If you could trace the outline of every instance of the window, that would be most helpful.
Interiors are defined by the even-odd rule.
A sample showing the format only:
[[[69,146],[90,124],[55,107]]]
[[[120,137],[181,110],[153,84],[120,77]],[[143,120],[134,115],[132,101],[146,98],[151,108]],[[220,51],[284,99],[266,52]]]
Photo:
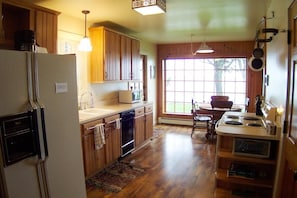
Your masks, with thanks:
[[[209,103],[211,95],[224,95],[229,96],[229,100],[232,100],[235,105],[245,105],[246,96],[246,92],[247,58],[212,58],[210,59],[167,59],[163,61],[163,79],[164,109],[164,113],[188,114],[191,110],[191,102],[193,98],[197,101],[203,103]]]

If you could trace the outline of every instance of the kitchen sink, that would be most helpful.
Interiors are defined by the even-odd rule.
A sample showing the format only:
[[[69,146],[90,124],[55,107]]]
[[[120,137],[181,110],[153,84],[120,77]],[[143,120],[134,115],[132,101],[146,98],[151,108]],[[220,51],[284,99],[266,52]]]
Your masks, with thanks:
[[[86,108],[88,109],[80,110],[81,113],[94,114],[98,114],[96,115],[100,114],[98,115],[104,114],[111,113],[115,110],[110,109],[98,108]]]

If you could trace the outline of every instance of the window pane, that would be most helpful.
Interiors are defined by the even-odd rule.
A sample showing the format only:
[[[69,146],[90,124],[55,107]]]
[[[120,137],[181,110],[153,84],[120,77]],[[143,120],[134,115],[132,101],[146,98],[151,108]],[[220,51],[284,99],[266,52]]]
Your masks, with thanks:
[[[247,60],[244,58],[219,58],[215,59],[170,59],[163,61],[164,65],[164,72],[163,76],[165,77],[164,85],[165,85],[164,93],[166,100],[165,113],[173,113],[188,114],[191,107],[191,101],[193,97],[199,102],[210,102],[210,97],[213,95],[226,95],[237,105],[244,105],[246,96],[246,84]]]

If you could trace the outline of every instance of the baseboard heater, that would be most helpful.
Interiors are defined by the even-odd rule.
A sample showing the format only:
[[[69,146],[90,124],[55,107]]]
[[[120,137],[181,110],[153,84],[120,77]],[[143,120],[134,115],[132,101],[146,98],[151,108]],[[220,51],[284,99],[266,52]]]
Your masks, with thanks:
[[[191,126],[193,125],[193,121],[190,119],[185,119],[175,118],[159,117],[158,119],[158,123],[161,124],[166,124],[181,125],[187,125]]]

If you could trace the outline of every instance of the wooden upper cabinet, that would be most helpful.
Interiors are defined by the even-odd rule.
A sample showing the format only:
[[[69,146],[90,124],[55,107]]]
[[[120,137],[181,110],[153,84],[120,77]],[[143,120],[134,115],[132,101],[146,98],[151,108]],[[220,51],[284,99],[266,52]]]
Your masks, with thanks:
[[[23,30],[30,30],[34,31],[35,35],[36,43],[41,47],[46,47],[49,53],[57,53],[57,20],[59,13],[55,11],[32,4],[24,3],[11,0],[3,0],[1,6],[2,4],[2,11],[3,19],[2,21],[3,33],[1,34],[2,38],[0,38],[0,48],[5,49],[15,49],[14,42],[15,36],[15,32]]]
[[[132,56],[132,78],[130,79],[135,80],[139,80],[140,78],[141,73],[140,72],[140,60],[141,62],[140,55],[140,41],[138,40],[132,39],[131,43],[132,45],[132,54],[131,52]]]
[[[47,11],[36,10],[35,15],[35,34],[36,42],[39,46],[48,48],[47,49],[48,53],[56,53],[57,49],[57,15],[52,13],[46,12]]]
[[[103,27],[94,27],[89,29],[91,42],[92,42],[93,49],[91,53],[91,82],[95,83],[98,82],[113,80],[120,80],[120,35]]]
[[[135,39],[104,27],[100,26],[101,27],[93,27],[89,29],[93,49],[91,53],[91,82],[95,83],[104,81],[127,80],[138,80],[140,75],[139,66],[140,62],[139,41]]]
[[[121,35],[121,79],[124,80],[130,80],[131,78],[132,73],[132,69],[131,65],[132,57],[131,52],[132,54],[132,39],[123,35]]]

